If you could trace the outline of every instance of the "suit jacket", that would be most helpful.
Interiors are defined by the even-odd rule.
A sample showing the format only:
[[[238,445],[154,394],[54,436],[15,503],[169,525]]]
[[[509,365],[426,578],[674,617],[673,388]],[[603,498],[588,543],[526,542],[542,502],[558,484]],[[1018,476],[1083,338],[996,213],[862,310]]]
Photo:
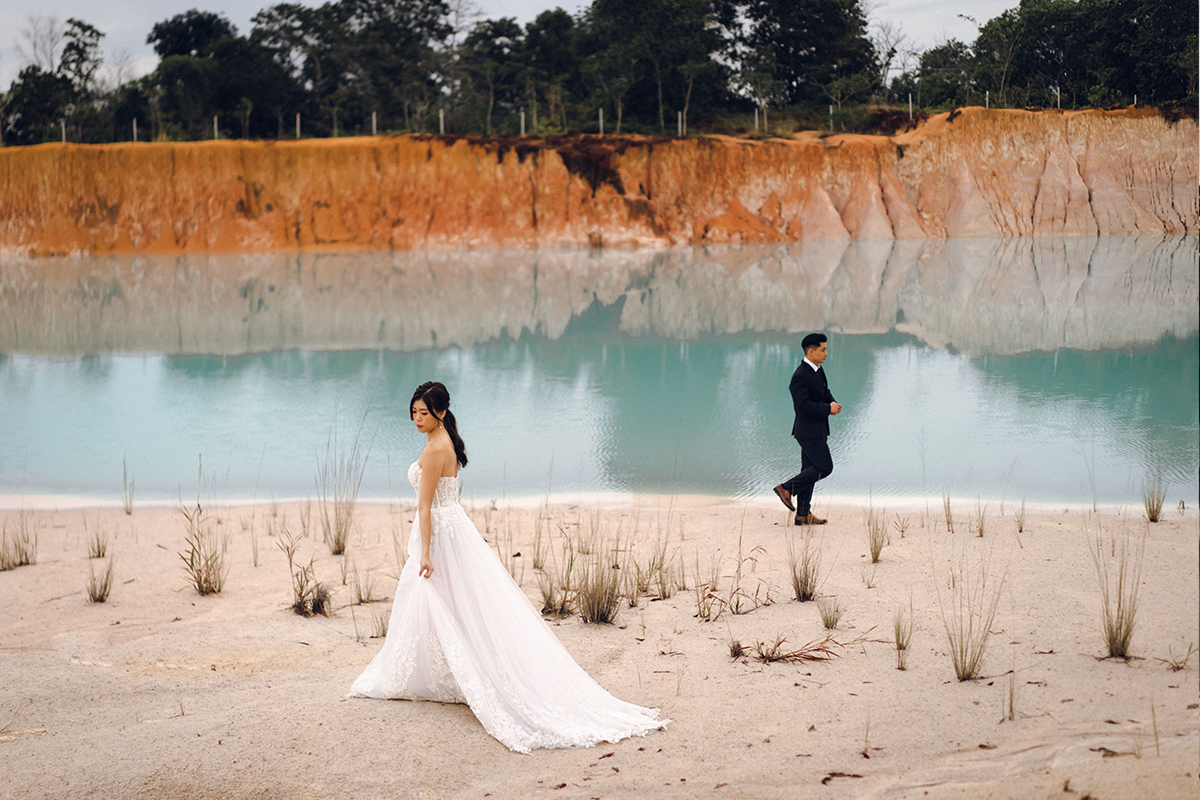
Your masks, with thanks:
[[[837,402],[829,390],[823,369],[814,370],[806,363],[802,361],[795,371],[789,384],[795,415],[792,434],[798,440],[826,439],[829,434],[830,403]]]

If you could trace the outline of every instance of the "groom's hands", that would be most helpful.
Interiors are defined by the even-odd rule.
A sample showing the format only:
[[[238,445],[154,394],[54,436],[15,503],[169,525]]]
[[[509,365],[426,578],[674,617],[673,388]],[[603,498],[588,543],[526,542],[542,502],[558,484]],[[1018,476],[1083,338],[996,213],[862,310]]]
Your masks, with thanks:
[[[842,404],[833,401],[830,405],[830,415],[835,415],[839,414],[842,409]]]

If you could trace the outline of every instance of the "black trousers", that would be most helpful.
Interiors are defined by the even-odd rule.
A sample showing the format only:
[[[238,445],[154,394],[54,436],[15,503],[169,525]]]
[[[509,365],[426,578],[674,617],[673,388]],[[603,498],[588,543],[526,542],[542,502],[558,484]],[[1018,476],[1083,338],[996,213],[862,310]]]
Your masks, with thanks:
[[[814,484],[832,473],[833,465],[831,454],[826,439],[796,439],[802,450],[802,471],[781,485],[794,497],[798,516],[803,516],[811,512],[811,501]]]

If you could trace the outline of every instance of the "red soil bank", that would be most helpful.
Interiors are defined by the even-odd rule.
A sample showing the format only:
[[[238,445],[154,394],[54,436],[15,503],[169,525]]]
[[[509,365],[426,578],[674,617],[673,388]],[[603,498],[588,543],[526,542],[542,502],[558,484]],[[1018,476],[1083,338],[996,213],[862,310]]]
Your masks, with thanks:
[[[1194,118],[1171,123],[1149,110],[1038,112],[971,108],[936,116],[914,131],[892,137],[851,135],[753,141],[724,137],[672,138],[575,136],[550,138],[425,136],[370,137],[298,141],[49,145],[0,149],[0,255],[163,252],[605,246],[1026,235],[1173,234],[1198,230],[1198,135]]]

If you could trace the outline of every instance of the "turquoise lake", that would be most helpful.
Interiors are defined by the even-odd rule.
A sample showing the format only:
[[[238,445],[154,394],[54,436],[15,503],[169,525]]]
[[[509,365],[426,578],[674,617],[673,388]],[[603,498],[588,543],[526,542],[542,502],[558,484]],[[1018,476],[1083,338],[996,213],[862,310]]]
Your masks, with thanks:
[[[39,498],[69,504],[120,500],[123,459],[135,477],[138,500],[167,502],[196,495],[198,459],[203,458],[205,491],[222,502],[315,497],[317,465],[334,433],[370,448],[359,496],[379,500],[410,497],[404,473],[423,443],[406,416],[412,387],[431,378],[447,384],[472,463],[462,472],[462,494],[477,501],[545,497],[596,503],[642,493],[769,497],[770,487],[799,470],[787,387],[805,332],[822,329],[830,336],[829,384],[846,410],[831,423],[835,473],[817,487],[820,501],[904,504],[947,493],[966,502],[1137,508],[1145,481],[1161,475],[1169,507],[1198,503],[1200,359],[1197,239],[1169,238],[962,240],[639,250],[412,252],[4,259],[0,273],[0,497],[9,508]]]

